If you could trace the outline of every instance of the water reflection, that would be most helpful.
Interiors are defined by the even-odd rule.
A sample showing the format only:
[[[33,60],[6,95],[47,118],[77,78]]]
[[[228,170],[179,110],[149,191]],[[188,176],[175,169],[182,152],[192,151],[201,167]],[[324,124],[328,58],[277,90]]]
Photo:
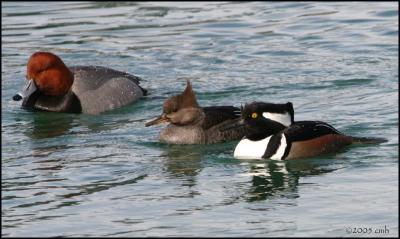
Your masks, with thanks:
[[[241,196],[232,201],[237,203],[237,199],[243,199],[248,202],[261,201],[276,197],[295,198],[299,197],[297,189],[301,177],[305,177],[319,175],[332,172],[338,169],[337,160],[333,156],[321,159],[320,158],[286,161],[267,160],[263,161],[239,161],[230,157],[226,159],[234,163],[241,164],[246,167],[244,175],[251,177],[250,181],[245,184],[241,180],[237,181],[233,178],[236,190],[240,191]],[[198,180],[198,174],[206,167],[215,167],[215,165],[209,165],[222,162],[216,162],[217,158],[213,156],[223,152],[230,152],[229,147],[233,147],[232,144],[223,144],[221,145],[166,145],[162,156],[165,156],[164,166],[165,170],[168,174],[168,177],[178,179],[182,182],[181,186],[187,186],[190,188],[196,185]],[[209,159],[213,159],[211,163]]]
[[[314,175],[318,175],[334,171],[338,168],[327,168],[328,165],[321,165],[321,160],[307,159],[309,160],[283,161],[268,160],[262,163],[254,163],[256,162],[249,163],[249,170],[248,174],[252,176],[250,188],[249,189],[244,196],[245,200],[249,202],[265,200],[272,197],[281,196],[288,198],[295,198],[299,197],[297,190],[300,178]],[[333,162],[329,160],[322,160],[324,164]]]
[[[191,187],[196,185],[196,177],[202,169],[201,159],[206,155],[206,150],[204,146],[194,145],[167,145],[162,156],[166,156],[165,165],[165,169],[169,176],[173,178],[184,179],[182,185],[182,186],[186,186]]]
[[[398,134],[391,130],[397,126],[397,108],[389,102],[396,102],[398,45],[398,3],[373,3],[363,6],[331,3],[267,4],[258,2],[213,4],[205,3],[122,3],[118,2],[62,3],[32,3],[10,2],[4,5],[4,45],[3,98],[20,90],[14,79],[20,74],[26,57],[39,47],[65,54],[68,62],[77,64],[114,65],[118,69],[133,72],[147,79],[146,86],[151,87],[148,100],[98,117],[24,112],[13,102],[3,101],[2,204],[3,236],[81,236],[128,235],[217,236],[229,234],[236,237],[266,235],[344,235],[330,225],[340,225],[339,212],[346,212],[347,221],[363,221],[370,217],[353,212],[349,208],[369,208],[369,214],[379,216],[379,222],[395,229],[390,232],[396,234],[398,217],[390,214],[390,209],[397,205],[392,193],[397,183],[391,179],[399,173],[391,168],[397,164]],[[348,132],[363,135],[378,133],[388,135],[392,144],[370,150],[359,148],[343,155],[349,157],[346,162],[334,159],[291,162],[262,161],[246,162],[232,159],[231,149],[209,146],[171,147],[154,143],[154,131],[145,130],[144,123],[132,120],[157,114],[165,96],[174,92],[174,85],[181,76],[195,77],[200,91],[199,99],[204,105],[239,104],[245,101],[290,99],[297,103],[301,119],[330,119]],[[305,183],[331,184],[333,174],[336,182],[331,188],[358,188],[340,195],[326,190],[314,190]],[[323,218],[309,215],[309,209],[318,209]],[[345,205],[341,203],[348,198],[358,199]],[[333,172],[343,163],[347,170]],[[302,198],[310,198],[313,203],[300,203]],[[351,79],[376,79],[372,81],[355,81]],[[340,84],[334,85],[337,79],[344,79]],[[367,178],[372,172],[374,180]],[[313,94],[303,95],[311,90]]]
[[[31,126],[26,128],[24,135],[32,139],[40,139],[51,138],[59,136],[66,134],[70,130],[72,121],[73,119],[71,115],[59,113],[43,112],[35,112],[31,114],[30,113],[32,121],[27,124]]]
[[[168,158],[165,162],[165,167],[170,176],[178,178],[184,176],[195,176],[206,166],[207,162],[202,163],[203,159],[213,158],[217,157],[225,152],[227,152],[231,160],[230,153],[236,142],[229,142],[227,143],[216,144],[208,145],[164,145],[164,150],[161,156]]]

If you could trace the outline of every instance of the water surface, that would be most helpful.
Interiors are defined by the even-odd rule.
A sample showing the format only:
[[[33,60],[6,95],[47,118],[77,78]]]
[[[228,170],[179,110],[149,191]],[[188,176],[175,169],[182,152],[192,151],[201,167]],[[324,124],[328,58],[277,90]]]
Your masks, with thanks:
[[[127,2],[2,2],[2,236],[323,236],[398,236],[398,2],[370,2],[366,3],[344,2],[207,2],[173,3]],[[349,135],[384,137],[388,142],[378,146],[350,147],[336,154],[298,161],[243,161],[232,158],[235,142],[206,146],[172,146],[159,144],[157,136],[163,126],[144,128],[144,122],[160,113],[163,99],[184,90],[186,79],[191,79],[201,105],[237,105],[255,100],[282,103],[293,101],[297,120],[323,120]],[[24,85],[25,65],[29,56],[39,49],[59,54],[67,65],[101,65],[128,72],[144,78],[142,85],[149,90],[149,96],[138,103],[97,116],[35,112],[26,112],[10,98]],[[346,229],[355,227],[374,228],[373,234],[347,234]],[[390,232],[380,234],[374,230],[386,227]]]

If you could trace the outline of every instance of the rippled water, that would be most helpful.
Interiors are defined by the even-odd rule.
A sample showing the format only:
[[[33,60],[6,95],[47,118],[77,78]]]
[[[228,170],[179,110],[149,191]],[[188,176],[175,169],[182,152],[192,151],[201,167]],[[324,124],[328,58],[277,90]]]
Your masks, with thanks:
[[[206,2],[175,3],[45,2],[2,2],[2,236],[299,236],[398,236],[398,2],[367,3],[341,2],[256,2],[246,3]],[[192,79],[200,105],[236,105],[257,100],[275,102],[293,101],[297,120],[324,120],[349,135],[386,137],[389,142],[376,146],[351,147],[337,154],[296,161],[243,161],[232,158],[235,142],[208,146],[169,146],[158,143],[157,136],[163,126],[144,128],[144,122],[160,113],[163,99],[184,89],[187,78]],[[101,65],[132,73],[144,79],[143,86],[149,90],[149,96],[137,103],[99,116],[27,112],[10,98],[24,85],[25,65],[29,56],[37,50],[51,51],[62,57],[67,65]],[[386,233],[348,234],[347,229],[355,227],[378,229],[387,228]]]

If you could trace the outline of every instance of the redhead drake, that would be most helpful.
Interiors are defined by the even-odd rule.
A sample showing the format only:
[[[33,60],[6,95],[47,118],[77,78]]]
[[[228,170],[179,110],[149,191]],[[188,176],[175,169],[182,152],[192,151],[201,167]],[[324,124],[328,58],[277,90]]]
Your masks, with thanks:
[[[22,93],[17,94],[12,98],[17,101],[22,100],[22,108],[55,112],[78,113],[97,114],[124,106],[134,102],[146,94],[146,90],[139,86],[140,78],[127,73],[100,66],[79,66],[67,67],[59,57],[49,52],[36,52],[30,58],[27,65],[26,77],[28,81]]]
[[[191,85],[190,81],[187,81],[187,85],[183,93],[169,97],[163,104],[163,113],[157,118],[146,123],[146,127],[164,122],[170,123],[167,127],[160,132],[160,141],[165,143],[174,144],[210,144],[241,139],[245,134],[245,127],[240,127],[228,130],[223,130],[226,125],[231,125],[240,119],[240,109],[232,106],[223,106],[201,107],[197,102],[196,97]]]
[[[292,103],[280,104],[276,104],[260,102],[254,102],[250,104],[246,104],[242,111],[242,120],[235,125],[239,126],[244,125],[248,129],[244,138],[239,142],[234,151],[234,157],[238,158],[255,159],[269,158],[278,160],[303,158],[312,157],[327,153],[333,153],[347,146],[355,143],[368,144],[376,144],[388,141],[381,138],[372,138],[354,137],[343,134],[327,123],[319,121],[294,121],[294,112]]]

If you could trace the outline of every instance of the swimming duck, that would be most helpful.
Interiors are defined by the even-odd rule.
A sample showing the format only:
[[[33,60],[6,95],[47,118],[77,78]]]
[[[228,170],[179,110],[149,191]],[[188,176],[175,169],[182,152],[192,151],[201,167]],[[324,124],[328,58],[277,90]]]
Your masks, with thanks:
[[[26,109],[31,109],[56,112],[98,114],[103,112],[121,107],[134,102],[146,94],[146,90],[139,86],[140,78],[136,76],[123,72],[100,66],[79,66],[67,67],[61,59],[55,54],[48,52],[35,52],[29,59],[27,65],[26,77],[28,82],[22,93],[17,94],[12,98],[17,101],[22,100],[22,107]]]
[[[260,102],[254,102],[250,104],[246,104],[242,111],[242,121],[235,124],[239,126],[245,125],[248,130],[245,137],[239,142],[234,151],[234,157],[238,158],[255,159],[269,158],[278,160],[306,158],[317,156],[322,154],[336,152],[346,146],[356,143],[373,144],[386,142],[386,139],[376,138],[372,138],[354,137],[343,134],[329,124],[321,121],[294,121],[294,113],[293,106],[291,102],[284,104],[276,104]]]
[[[226,125],[230,125],[239,120],[240,120],[240,109],[232,106],[222,106],[200,107],[198,103],[190,81],[188,81],[185,90],[180,94],[172,96],[165,100],[163,107],[163,113],[157,118],[146,123],[146,127],[164,122],[170,123],[166,128],[162,130],[159,137],[161,142],[172,144],[210,144],[241,139],[245,134],[245,127],[239,127],[229,130],[222,130]]]

